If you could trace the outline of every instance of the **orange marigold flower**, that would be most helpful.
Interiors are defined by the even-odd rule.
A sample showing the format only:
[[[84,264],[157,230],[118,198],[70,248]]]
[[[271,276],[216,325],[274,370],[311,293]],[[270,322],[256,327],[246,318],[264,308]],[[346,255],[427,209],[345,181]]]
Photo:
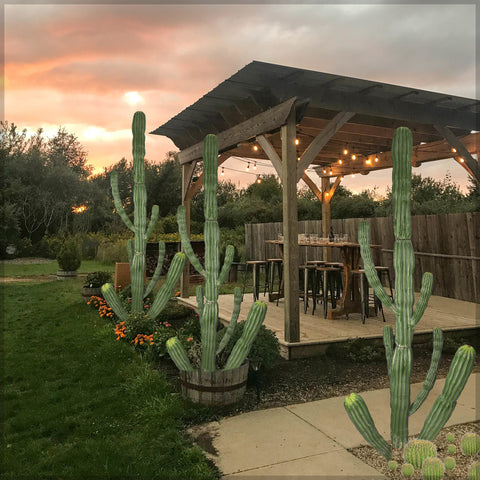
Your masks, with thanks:
[[[186,340],[189,341],[193,341],[193,337],[190,337]]]

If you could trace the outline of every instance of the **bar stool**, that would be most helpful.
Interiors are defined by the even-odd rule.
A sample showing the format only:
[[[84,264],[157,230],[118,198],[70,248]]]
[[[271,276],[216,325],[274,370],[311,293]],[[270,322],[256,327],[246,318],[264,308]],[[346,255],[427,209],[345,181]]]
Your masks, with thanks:
[[[278,278],[278,290],[280,290],[283,274],[283,258],[270,258],[266,260],[267,263],[266,274],[268,277],[268,290],[269,294],[273,294],[275,283],[276,278]]]
[[[337,290],[336,285],[336,277],[340,271],[338,268],[330,266],[322,266],[324,265],[315,267],[317,274],[318,274],[317,281],[320,287],[320,291],[322,298],[324,310],[324,318],[327,318],[328,310],[328,295],[330,291],[330,294],[332,308],[336,308],[336,298],[335,291]]]
[[[360,278],[360,296],[361,306],[362,324],[366,323],[365,322],[365,318],[369,316],[370,299],[372,301],[375,311],[376,315],[379,309],[382,314],[383,322],[386,322],[385,318],[382,305],[374,291],[372,295],[369,294],[369,285],[363,268],[358,268],[360,269],[352,270],[352,275],[358,275]]]
[[[242,301],[246,286],[247,274],[249,266],[253,267],[252,268],[252,274],[253,294],[253,298],[254,302],[258,300],[259,297],[260,279],[261,268],[266,272],[267,262],[263,260],[250,260],[246,262],[246,267],[244,273],[244,278],[242,296]],[[268,280],[268,275],[266,275],[266,279],[264,291],[264,296],[267,290]]]
[[[334,275],[335,282],[336,298],[340,298],[342,294],[343,290],[343,274],[342,276],[344,266],[342,262],[326,262],[323,264],[327,267],[332,267],[336,269],[336,273]]]
[[[385,276],[388,282],[388,284],[390,291],[390,296],[392,300],[394,299],[393,294],[392,284],[389,267],[385,266],[375,266],[375,270],[376,270],[379,277],[381,283],[383,284],[382,279],[383,276]]]
[[[316,307],[317,299],[316,301],[317,290],[316,271],[317,265],[310,265],[306,264],[299,267],[300,281],[300,297],[302,297],[304,302],[304,313],[306,313],[309,307],[308,299],[311,297],[313,306],[312,309],[312,315],[314,314]]]

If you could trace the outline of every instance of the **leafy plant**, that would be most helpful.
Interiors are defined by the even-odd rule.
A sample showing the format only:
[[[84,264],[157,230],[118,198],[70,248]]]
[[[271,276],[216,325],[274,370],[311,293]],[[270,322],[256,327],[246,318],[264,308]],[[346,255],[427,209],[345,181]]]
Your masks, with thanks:
[[[84,287],[95,288],[100,288],[104,284],[112,281],[112,276],[109,272],[101,271],[89,273],[88,272]]]
[[[76,241],[72,238],[67,238],[64,242],[57,256],[57,259],[60,269],[66,271],[76,271],[80,267],[81,263],[81,255],[79,247]]]

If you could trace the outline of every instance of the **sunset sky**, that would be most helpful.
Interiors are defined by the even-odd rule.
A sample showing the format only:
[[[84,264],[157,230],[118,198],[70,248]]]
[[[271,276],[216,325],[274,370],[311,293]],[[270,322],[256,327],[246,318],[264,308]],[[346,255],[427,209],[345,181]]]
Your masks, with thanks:
[[[148,131],[155,129],[247,64],[257,60],[468,97],[475,98],[475,5],[328,5],[318,4],[274,5],[258,2],[248,5],[237,1],[237,5],[5,5],[5,119],[31,131],[41,127],[49,134],[55,134],[60,125],[76,135],[88,151],[90,163],[99,171],[124,157],[131,158],[131,117],[136,110],[145,111]],[[455,161],[449,160],[425,165],[416,171],[441,180],[448,170],[456,183],[463,187],[467,184],[467,174]],[[391,170],[344,180],[343,184],[354,191],[377,186],[381,193],[391,181]],[[168,150],[178,150],[167,137],[148,135],[146,142],[147,158],[160,163]],[[226,170],[226,177],[244,185],[253,182],[255,177]],[[229,160],[224,167],[245,170],[244,164]],[[258,172],[273,173],[273,168],[260,168]]]

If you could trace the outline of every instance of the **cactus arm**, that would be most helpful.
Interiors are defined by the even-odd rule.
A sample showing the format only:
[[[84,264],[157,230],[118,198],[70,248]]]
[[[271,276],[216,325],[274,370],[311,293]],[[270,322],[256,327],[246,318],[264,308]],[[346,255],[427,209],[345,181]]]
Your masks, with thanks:
[[[114,171],[111,174],[110,180],[112,191],[115,207],[120,216],[125,224],[130,230],[135,231],[133,224],[124,209],[120,197],[118,183],[118,172]]]
[[[397,310],[390,297],[385,291],[377,275],[371,254],[370,245],[370,234],[369,223],[366,221],[361,221],[359,225],[358,239],[360,246],[361,255],[364,263],[365,274],[370,285],[373,289],[376,295],[382,303],[384,305],[390,310],[397,314]]]
[[[387,362],[387,368],[389,379],[391,376],[391,368],[393,353],[393,342],[394,344],[393,335],[393,331],[391,326],[386,326],[383,330],[383,339],[385,350],[385,354]]]
[[[128,260],[130,268],[132,267],[132,263],[134,252],[133,254],[134,250],[133,243],[131,239],[128,239],[126,243],[127,254],[128,256]]]
[[[352,393],[344,399],[344,406],[347,413],[352,422],[364,439],[389,461],[392,457],[392,451],[390,446],[386,440],[381,436],[376,427],[368,409],[362,397],[358,394]]]
[[[222,285],[225,281],[229,273],[234,256],[234,247],[231,245],[226,246],[225,257],[224,263],[219,276],[218,279],[217,284],[218,286]]]
[[[172,360],[180,371],[192,371],[194,370],[192,366],[185,350],[179,339],[177,337],[173,337],[168,339],[166,343],[166,348]]]
[[[171,297],[185,265],[186,259],[185,255],[182,253],[176,253],[171,264],[164,283],[158,292],[152,305],[149,313],[152,318],[156,318],[164,308]]]
[[[159,208],[157,204],[152,207],[152,211],[148,227],[145,236],[147,240],[150,237],[154,230],[159,216]]]
[[[432,291],[433,281],[433,275],[429,272],[425,272],[423,275],[419,299],[418,300],[412,317],[411,326],[415,326],[421,318],[428,304],[429,299]]]
[[[186,220],[186,212],[185,207],[182,205],[177,208],[177,221],[181,238],[182,247],[190,262],[197,272],[205,278],[206,273],[205,270],[196,256],[193,251],[190,240],[189,241]]]
[[[224,370],[234,369],[239,367],[242,365],[250,350],[253,342],[264,320],[266,314],[267,308],[266,304],[262,302],[256,301],[249,312],[247,318],[242,335],[238,340],[233,348],[225,365]]]
[[[151,280],[146,288],[144,293],[143,298],[146,298],[152,291],[154,287],[157,283],[161,274],[164,262],[165,256],[165,243],[161,241],[158,245],[159,249],[157,261],[157,265]]]
[[[476,353],[474,347],[463,345],[456,352],[451,364],[450,369],[445,380],[445,384],[442,392],[433,404],[432,408],[427,417],[418,438],[426,440],[433,441],[441,430],[452,414],[457,402],[458,398],[463,390],[468,379],[473,369]]]
[[[225,333],[218,346],[216,353],[217,355],[221,353],[227,345],[235,330],[240,311],[241,304],[242,300],[242,289],[237,286],[234,290],[234,306],[231,319]]]
[[[201,324],[202,320],[203,313],[204,307],[204,292],[203,287],[200,285],[196,287],[196,296],[198,312],[200,324]]]
[[[434,328],[433,333],[433,349],[430,367],[423,385],[409,409],[409,416],[416,412],[426,399],[434,384],[436,379],[443,346],[443,331],[439,328]]]
[[[108,304],[120,320],[127,321],[129,316],[128,312],[124,308],[121,301],[116,292],[112,284],[109,283],[102,285],[101,290],[103,295]]]

